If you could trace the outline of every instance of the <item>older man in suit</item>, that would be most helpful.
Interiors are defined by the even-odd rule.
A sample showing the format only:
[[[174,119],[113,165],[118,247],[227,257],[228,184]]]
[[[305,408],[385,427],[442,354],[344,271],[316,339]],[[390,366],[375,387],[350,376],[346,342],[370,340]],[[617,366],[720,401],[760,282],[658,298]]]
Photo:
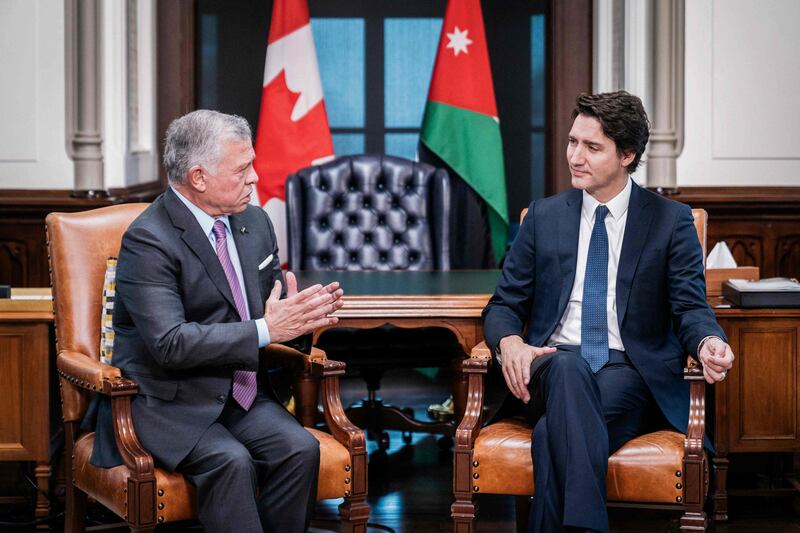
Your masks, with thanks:
[[[639,164],[649,137],[649,123],[639,98],[623,92],[578,96],[566,152],[574,190],[532,203],[507,258],[497,288],[484,312],[485,335],[500,364],[508,390],[525,404],[525,412],[533,426],[532,452],[535,476],[535,493],[530,519],[531,531],[608,531],[605,482],[608,456],[627,441],[646,432],[658,411],[675,428],[686,431],[690,390],[681,377],[685,354],[698,356],[709,384],[724,379],[734,357],[705,299],[703,259],[689,207],[640,188],[629,178]]]
[[[240,117],[200,109],[173,121],[167,132],[164,160],[170,187],[135,220],[123,237],[117,272],[117,296],[114,315],[116,365],[139,384],[140,393],[131,405],[138,437],[162,467],[183,473],[197,486],[200,519],[207,532],[298,532],[307,529],[315,498],[319,461],[318,443],[274,397],[258,352],[267,344],[289,341],[337,320],[329,315],[341,306],[342,291],[337,284],[314,286],[298,293],[294,275],[287,273],[284,287],[274,229],[264,211],[248,203],[258,178],[253,167],[254,154],[249,124]]]

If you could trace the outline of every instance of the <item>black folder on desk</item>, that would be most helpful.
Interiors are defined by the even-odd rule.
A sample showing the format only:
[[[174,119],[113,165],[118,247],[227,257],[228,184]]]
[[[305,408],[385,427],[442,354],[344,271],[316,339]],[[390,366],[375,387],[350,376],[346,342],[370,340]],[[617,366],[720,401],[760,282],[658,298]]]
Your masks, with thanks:
[[[788,278],[769,278],[757,281],[739,280],[734,279],[724,282],[722,289],[723,296],[735,306],[745,308],[789,308],[800,307],[800,284],[797,280]]]

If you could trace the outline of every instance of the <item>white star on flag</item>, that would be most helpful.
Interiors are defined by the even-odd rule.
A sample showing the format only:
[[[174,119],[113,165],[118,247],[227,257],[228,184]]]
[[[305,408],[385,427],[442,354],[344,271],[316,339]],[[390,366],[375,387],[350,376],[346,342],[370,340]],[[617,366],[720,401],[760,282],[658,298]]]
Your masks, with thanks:
[[[446,34],[449,40],[449,41],[445,48],[452,48],[456,57],[461,51],[467,55],[468,51],[467,47],[474,42],[467,37],[468,29],[461,31],[458,26],[455,26],[454,32]]]

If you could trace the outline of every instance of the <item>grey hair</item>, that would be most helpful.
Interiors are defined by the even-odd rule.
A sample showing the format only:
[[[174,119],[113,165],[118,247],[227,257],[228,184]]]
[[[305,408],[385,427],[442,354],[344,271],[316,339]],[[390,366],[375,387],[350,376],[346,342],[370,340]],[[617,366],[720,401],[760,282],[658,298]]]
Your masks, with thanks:
[[[252,141],[251,129],[246,119],[236,115],[231,115],[209,110],[196,110],[174,120],[167,129],[164,152],[164,165],[169,182],[175,184],[184,184],[188,170],[195,165],[202,165],[215,172],[225,141],[235,140]]]

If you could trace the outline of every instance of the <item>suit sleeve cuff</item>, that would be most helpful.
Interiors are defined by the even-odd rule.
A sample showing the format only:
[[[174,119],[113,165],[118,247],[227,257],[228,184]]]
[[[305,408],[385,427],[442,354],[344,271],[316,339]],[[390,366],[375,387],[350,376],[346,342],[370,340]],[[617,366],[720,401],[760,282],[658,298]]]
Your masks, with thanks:
[[[270,344],[270,336],[266,322],[265,318],[261,318],[254,321],[256,325],[258,334],[258,345],[260,349]]]
[[[711,335],[704,337],[699,343],[697,349],[696,356],[699,357],[699,355],[704,344],[710,339],[714,338],[718,339],[722,341],[723,339],[715,335]]]

